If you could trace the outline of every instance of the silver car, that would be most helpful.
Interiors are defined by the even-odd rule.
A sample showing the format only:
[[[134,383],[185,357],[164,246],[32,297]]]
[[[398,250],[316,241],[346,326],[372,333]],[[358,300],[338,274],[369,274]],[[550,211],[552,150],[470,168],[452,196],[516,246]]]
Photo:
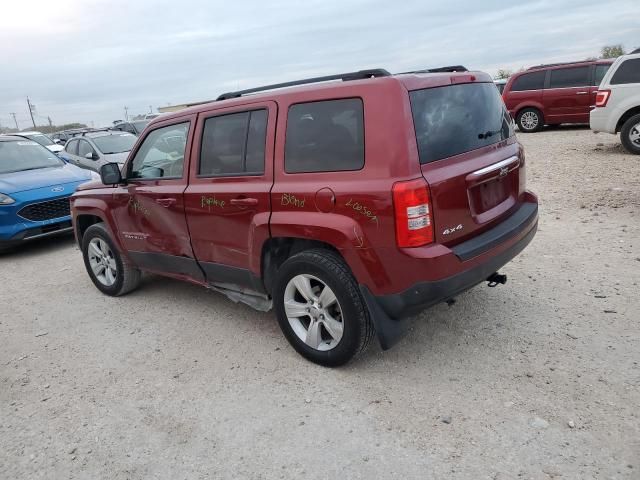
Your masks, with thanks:
[[[127,158],[129,152],[138,138],[134,135],[129,133],[117,131],[102,131],[100,132],[87,132],[80,136],[75,137],[68,140],[60,156],[68,162],[77,166],[98,172],[103,164],[114,162],[123,165]]]

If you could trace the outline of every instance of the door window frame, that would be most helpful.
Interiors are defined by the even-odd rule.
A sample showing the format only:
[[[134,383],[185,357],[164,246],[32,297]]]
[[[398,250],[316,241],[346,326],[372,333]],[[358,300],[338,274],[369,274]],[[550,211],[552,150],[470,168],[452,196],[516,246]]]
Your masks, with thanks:
[[[199,112],[195,128],[192,136],[194,140],[192,147],[193,168],[189,171],[189,184],[213,184],[217,182],[244,181],[256,181],[273,180],[273,168],[275,148],[275,135],[278,116],[278,104],[271,100],[264,100],[245,103],[233,106],[213,108]],[[211,176],[199,174],[200,156],[206,119],[232,114],[248,112],[257,110],[267,110],[267,121],[264,169],[263,173],[220,174]]]
[[[190,168],[191,151],[194,126],[196,118],[195,114],[165,120],[153,125],[153,129],[147,131],[143,138],[141,136],[134,146],[134,149],[131,151],[122,171],[125,173],[124,181],[128,184],[134,184],[183,183]],[[133,178],[130,176],[133,163],[140,149],[150,134],[159,129],[177,125],[187,123],[188,125],[187,135],[184,155],[182,176],[160,177],[147,177],[141,178],[137,177]]]

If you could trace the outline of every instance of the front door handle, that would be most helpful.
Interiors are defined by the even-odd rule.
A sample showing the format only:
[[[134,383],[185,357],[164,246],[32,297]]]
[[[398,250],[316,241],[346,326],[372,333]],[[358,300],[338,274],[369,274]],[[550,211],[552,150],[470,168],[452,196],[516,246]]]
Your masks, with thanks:
[[[177,201],[176,198],[159,198],[161,199],[156,199],[156,202],[162,206],[166,208],[168,208],[176,204]]]
[[[575,93],[577,94],[575,95],[584,95],[590,93],[586,91],[580,91]]]
[[[258,203],[258,199],[254,198],[235,198],[230,200],[230,204],[232,205],[241,206],[250,206],[257,205]]]

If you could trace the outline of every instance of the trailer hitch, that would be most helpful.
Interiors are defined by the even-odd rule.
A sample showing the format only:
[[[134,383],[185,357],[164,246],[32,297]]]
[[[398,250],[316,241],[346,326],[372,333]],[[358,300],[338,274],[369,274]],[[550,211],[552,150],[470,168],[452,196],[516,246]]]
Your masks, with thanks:
[[[494,272],[493,274],[489,276],[486,280],[488,282],[488,286],[493,288],[500,284],[506,284],[507,280],[507,276],[503,274],[499,274],[498,272]]]

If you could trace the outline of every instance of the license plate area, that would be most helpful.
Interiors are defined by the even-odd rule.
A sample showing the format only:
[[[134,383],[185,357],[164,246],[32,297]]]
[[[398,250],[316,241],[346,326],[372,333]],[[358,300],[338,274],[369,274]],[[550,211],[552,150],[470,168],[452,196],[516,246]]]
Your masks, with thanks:
[[[470,196],[472,212],[476,215],[482,214],[498,205],[507,199],[510,193],[509,180],[506,178],[497,178],[499,179],[490,180],[481,184],[477,185],[471,189]]]

